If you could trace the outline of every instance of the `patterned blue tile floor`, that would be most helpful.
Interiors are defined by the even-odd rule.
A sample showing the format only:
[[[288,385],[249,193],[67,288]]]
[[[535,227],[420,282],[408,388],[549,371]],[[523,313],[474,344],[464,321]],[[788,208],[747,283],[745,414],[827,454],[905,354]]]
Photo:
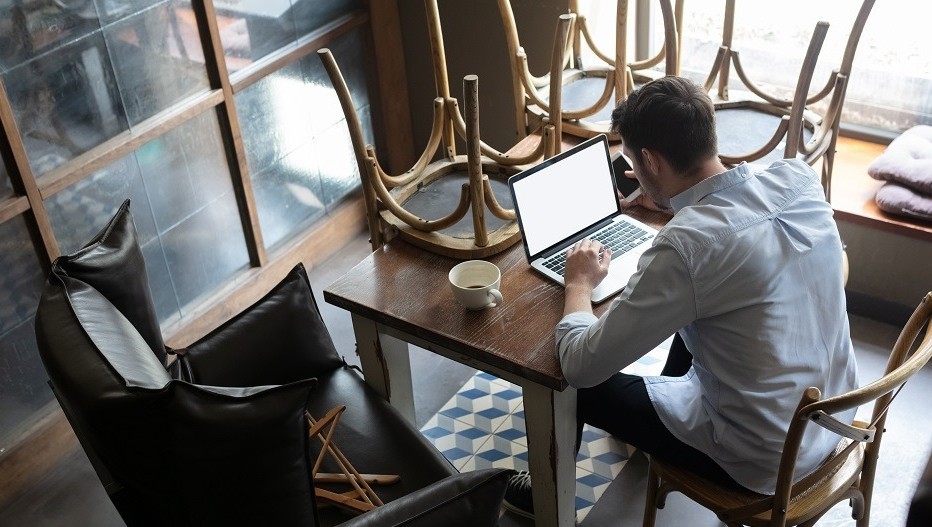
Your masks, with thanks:
[[[480,371],[470,378],[448,402],[421,428],[421,432],[459,471],[469,471],[486,468],[511,468],[517,470],[528,470],[528,449],[522,393],[519,386]],[[583,521],[613,480],[619,475],[635,450],[601,430],[587,425],[584,429],[582,442],[576,465],[576,508],[578,521]],[[670,343],[669,339],[635,363],[624,369],[626,373],[641,375],[658,375],[664,364]]]

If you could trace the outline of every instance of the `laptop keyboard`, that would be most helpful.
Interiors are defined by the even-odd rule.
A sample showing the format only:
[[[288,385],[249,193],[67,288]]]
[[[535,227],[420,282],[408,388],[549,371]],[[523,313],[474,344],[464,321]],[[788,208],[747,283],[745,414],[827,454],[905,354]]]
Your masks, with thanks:
[[[633,248],[650,239],[651,235],[646,231],[625,221],[621,221],[613,224],[607,228],[597,232],[591,239],[598,241],[607,247],[611,248],[613,257],[620,256]],[[542,263],[543,266],[562,276],[564,272],[566,263],[566,250],[556,253]]]

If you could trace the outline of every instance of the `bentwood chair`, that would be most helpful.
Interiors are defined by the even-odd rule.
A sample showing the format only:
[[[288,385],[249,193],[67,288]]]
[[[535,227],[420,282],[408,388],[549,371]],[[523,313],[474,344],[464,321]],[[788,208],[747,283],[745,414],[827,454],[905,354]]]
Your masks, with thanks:
[[[497,150],[480,139],[478,76],[468,74],[463,80],[464,112],[451,94],[447,69],[442,28],[437,0],[424,0],[436,95],[433,101],[433,116],[431,132],[424,149],[412,167],[402,173],[391,175],[381,166],[373,146],[367,145],[353,101],[335,58],[327,48],[318,51],[345,115],[362,183],[371,246],[374,251],[396,234],[411,243],[429,251],[460,259],[484,258],[496,254],[518,242],[520,233],[507,184],[508,177],[521,171],[529,164],[559,152],[560,134],[551,126],[544,126],[541,140],[535,148],[521,154],[509,154]],[[457,155],[457,136],[465,141],[466,153]]]
[[[927,329],[924,338],[913,351],[921,330],[932,319],[932,293],[928,293],[907,322],[892,350],[885,373],[880,379],[845,394],[822,399],[818,388],[810,387],[803,394],[787,433],[778,474],[775,494],[771,496],[757,494],[738,486],[730,487],[718,484],[678,467],[671,460],[650,459],[644,527],[654,526],[656,509],[664,506],[666,495],[673,491],[680,492],[713,512],[728,526],[742,525],[779,527],[793,525],[812,526],[832,507],[843,500],[850,500],[853,516],[859,527],[869,526],[872,493],[879,452],[889,406],[904,384],[927,363],[932,355],[932,330]],[[812,424],[821,426],[841,436],[841,441],[835,451],[816,471],[793,484],[796,461],[804,431]],[[874,403],[870,422],[843,423],[832,415],[870,403]]]
[[[320,315],[303,266],[299,264],[262,299],[186,349],[165,349],[150,293],[146,270],[127,200],[102,232],[76,253],[55,260],[36,315],[36,334],[40,354],[54,392],[112,502],[127,525],[276,525],[329,526],[346,522],[347,516],[334,507],[318,510],[317,505],[337,493],[347,495],[343,478],[315,478],[317,441],[312,441],[309,415],[319,418],[335,407],[345,407],[342,420],[329,436],[349,461],[365,474],[399,474],[399,482],[379,488],[378,494],[385,504],[347,522],[344,526],[491,526],[496,523],[508,473],[494,470],[460,474],[427,440],[339,357]],[[319,467],[330,474],[341,470],[344,463],[329,460]],[[166,351],[178,357],[166,369]]]
[[[557,130],[579,137],[591,137],[603,133],[617,139],[610,129],[610,116],[617,103],[638,85],[663,75],[679,75],[684,0],[658,0],[663,25],[664,43],[656,55],[645,60],[629,61],[627,24],[630,1],[617,0],[615,48],[607,51],[599,48],[593,39],[587,18],[580,12],[578,0],[568,0],[568,14],[562,15],[554,41],[549,72],[541,76],[534,76],[529,70],[527,53],[521,45],[510,0],[497,0],[504,28],[512,72],[512,86],[519,137],[523,137],[543,123],[549,122],[561,129]],[[580,53],[585,44],[596,58],[593,64],[584,64]],[[664,62],[664,70],[660,72],[650,69]],[[562,29],[565,17],[569,17],[568,31]],[[555,84],[550,80],[559,77],[563,81]]]
[[[734,165],[744,161],[765,164],[783,157],[799,157],[812,166],[821,159],[822,183],[828,200],[831,195],[831,177],[841,114],[859,40],[875,0],[863,0],[848,36],[842,62],[828,77],[825,84],[815,94],[808,94],[820,50],[812,46],[817,40],[819,49],[827,26],[817,25],[798,77],[793,98],[789,99],[770,93],[752,80],[743,65],[742,58],[733,43],[736,0],[726,0],[725,5],[722,42],[704,86],[710,91],[715,102],[720,154],[724,163]],[[730,91],[729,79],[732,68],[749,92],[737,93]]]

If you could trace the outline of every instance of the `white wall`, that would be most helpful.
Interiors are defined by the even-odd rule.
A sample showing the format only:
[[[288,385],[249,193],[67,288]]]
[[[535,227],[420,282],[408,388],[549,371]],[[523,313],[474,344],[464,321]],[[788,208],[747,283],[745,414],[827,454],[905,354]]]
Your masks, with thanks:
[[[838,225],[842,238],[847,245],[850,269],[847,289],[851,292],[894,304],[909,312],[917,306],[924,294],[932,290],[932,243],[842,221]],[[879,310],[889,310],[897,307],[878,304],[874,306],[862,306]],[[881,312],[870,315],[877,319],[885,314]]]

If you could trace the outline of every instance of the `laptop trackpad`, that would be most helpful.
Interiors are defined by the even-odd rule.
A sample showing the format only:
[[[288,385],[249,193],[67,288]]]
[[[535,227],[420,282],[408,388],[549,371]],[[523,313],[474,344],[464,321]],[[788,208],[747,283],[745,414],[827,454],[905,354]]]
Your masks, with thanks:
[[[638,259],[634,254],[627,254],[618,259],[613,261],[608,275],[593,291],[591,298],[592,303],[599,303],[609,298],[624,288],[631,276],[636,272]]]

